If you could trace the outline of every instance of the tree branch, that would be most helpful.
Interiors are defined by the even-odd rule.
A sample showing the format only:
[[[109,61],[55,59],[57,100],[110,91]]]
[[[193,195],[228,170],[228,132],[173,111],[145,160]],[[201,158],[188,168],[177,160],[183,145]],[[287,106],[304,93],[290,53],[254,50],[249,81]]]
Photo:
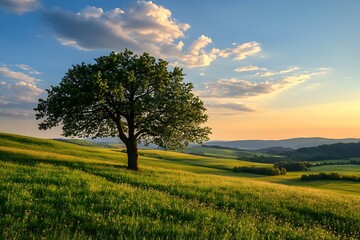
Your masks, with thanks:
[[[119,137],[126,145],[128,141],[128,137],[125,134],[123,130],[122,123],[121,125],[121,120],[120,116],[115,116],[110,110],[107,106],[104,106],[104,109],[112,120],[114,121],[117,127],[119,135]]]

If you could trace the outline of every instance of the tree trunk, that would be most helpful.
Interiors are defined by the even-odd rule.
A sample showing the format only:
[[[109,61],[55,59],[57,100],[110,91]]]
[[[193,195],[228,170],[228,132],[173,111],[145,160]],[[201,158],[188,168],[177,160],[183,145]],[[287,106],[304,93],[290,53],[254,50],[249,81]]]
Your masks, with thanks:
[[[127,144],[127,149],[128,163],[128,167],[126,167],[130,170],[138,171],[139,170],[138,165],[138,152],[137,143],[135,142],[129,142],[131,143]]]

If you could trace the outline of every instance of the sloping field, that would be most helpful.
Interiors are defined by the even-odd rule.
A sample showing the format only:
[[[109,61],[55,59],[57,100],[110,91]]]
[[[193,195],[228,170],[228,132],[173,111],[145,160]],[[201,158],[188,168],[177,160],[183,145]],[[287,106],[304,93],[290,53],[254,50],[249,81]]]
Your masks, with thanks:
[[[120,151],[112,149],[92,148],[52,141],[0,133],[0,235],[1,239],[104,239],[115,238],[143,239],[280,239],[360,239],[360,197],[356,195],[338,193],[330,191],[282,185],[238,177],[218,176],[231,172],[232,167],[250,163],[228,159],[214,159],[169,152],[151,150],[141,151],[140,162],[141,172],[133,172],[125,169],[126,155]],[[198,174],[204,171],[208,174]]]

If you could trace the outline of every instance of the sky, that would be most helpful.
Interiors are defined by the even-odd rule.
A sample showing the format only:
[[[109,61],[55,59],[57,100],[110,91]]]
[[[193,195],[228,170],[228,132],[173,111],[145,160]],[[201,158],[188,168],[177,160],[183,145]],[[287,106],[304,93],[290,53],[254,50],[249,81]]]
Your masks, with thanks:
[[[0,131],[46,138],[61,137],[61,128],[44,131],[38,130],[34,109],[39,98],[47,98],[45,89],[58,85],[66,72],[74,64],[93,63],[94,59],[114,51],[120,52],[127,48],[137,53],[148,52],[155,57],[167,60],[170,64],[170,70],[174,66],[181,66],[186,74],[185,81],[194,83],[194,92],[204,101],[209,117],[207,125],[212,128],[211,140],[260,139],[281,139],[299,137],[324,137],[335,138],[360,137],[360,13],[360,0],[334,0],[300,1],[275,0],[209,1],[196,0],[172,1],[101,1],[87,0],[65,1],[27,0],[0,0]]]

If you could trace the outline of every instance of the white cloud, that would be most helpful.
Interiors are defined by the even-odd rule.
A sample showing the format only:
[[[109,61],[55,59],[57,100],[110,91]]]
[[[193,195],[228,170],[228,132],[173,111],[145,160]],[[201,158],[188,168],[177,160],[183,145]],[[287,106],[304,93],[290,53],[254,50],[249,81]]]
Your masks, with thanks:
[[[250,42],[244,43],[240,45],[239,44],[235,44],[233,48],[228,48],[219,52],[219,55],[226,58],[230,56],[233,57],[234,60],[243,60],[250,56],[256,55],[257,53],[261,52],[261,48],[259,43],[254,41]]]
[[[184,37],[184,32],[191,27],[187,24],[181,23],[171,17],[171,12],[167,9],[151,2],[137,1],[129,5],[128,9],[124,10],[117,8],[110,11],[105,11],[101,8],[89,6],[83,9],[78,13],[66,12],[58,9],[53,11],[44,12],[44,19],[54,30],[57,35],[57,38],[62,44],[74,46],[80,49],[102,49],[121,50],[126,47],[135,51],[143,51],[147,50],[158,51],[161,45],[174,45],[174,40]],[[178,43],[177,47],[180,48],[184,43]]]
[[[27,74],[11,69],[7,66],[2,66],[0,69],[0,76],[2,77],[2,81],[0,81],[0,104],[1,108],[0,115],[5,116],[29,116],[28,112],[34,107],[40,94],[44,91],[42,89],[36,86],[36,82],[40,80]],[[17,67],[25,71],[34,72],[34,74],[40,73],[29,66],[21,64],[17,64],[12,67]],[[32,114],[33,116],[33,111],[31,110]]]
[[[139,1],[130,3],[126,9],[115,8],[109,11],[105,11],[101,8],[90,6],[86,7],[77,13],[70,12],[59,9],[51,11],[44,11],[44,19],[54,31],[56,35],[56,39],[63,45],[76,47],[81,50],[104,49],[108,49],[116,51],[123,51],[125,47],[139,53],[146,51],[158,57],[169,60],[173,65],[180,65],[190,67],[200,67],[207,66],[213,62],[219,55],[225,57],[232,55],[236,60],[241,60],[247,57],[255,54],[261,50],[259,43],[255,42],[244,43],[225,50],[221,50],[214,47],[209,47],[212,43],[212,38],[202,35],[197,39],[187,48],[181,39],[185,38],[185,32],[190,28],[189,24],[180,22],[173,18],[170,10],[151,2]]]
[[[308,80],[315,76],[327,73],[323,71],[318,72],[297,74],[285,77],[279,81],[273,82],[268,81],[258,82],[253,82],[246,80],[233,78],[229,79],[221,79],[214,82],[207,82],[205,90],[197,92],[203,97],[206,98],[241,98],[252,97],[261,95],[274,93],[283,90],[285,90]]]
[[[202,97],[222,97],[226,98],[231,97],[246,97],[259,95],[259,94],[271,92],[273,88],[273,84],[269,82],[262,82],[258,83],[245,80],[241,79],[232,78],[230,79],[222,79],[212,82],[206,83],[206,88],[201,94]]]
[[[102,8],[98,8],[91,6],[87,6],[79,12],[78,15],[84,16],[86,18],[91,18],[89,17],[98,18],[102,16],[104,12]],[[120,13],[123,13],[121,9],[117,9],[114,11],[120,10],[119,14]]]
[[[0,8],[1,8],[6,11],[15,13],[20,15],[25,13],[34,11],[40,8],[41,6],[40,1],[34,0],[0,0]]]
[[[1,66],[3,67],[0,67],[0,76],[1,76],[18,80],[23,81],[30,83],[34,83],[37,81],[39,81],[40,80],[22,72],[14,71],[5,66]]]
[[[265,71],[268,69],[266,68],[261,68],[257,66],[247,65],[249,66],[244,66],[236,68],[235,71],[237,72],[241,72],[256,71],[258,70]]]
[[[201,35],[196,41],[195,40],[191,46],[190,45],[189,51],[190,53],[195,55],[199,55],[208,44],[212,43],[212,42],[211,38],[207,37],[203,35]]]
[[[10,90],[14,96],[17,96],[17,99],[20,101],[31,102],[35,102],[36,101],[38,96],[43,92],[43,90],[39,88],[34,84],[33,84],[26,82],[21,81],[17,83],[10,86]]]
[[[217,58],[217,54],[219,53],[219,49],[213,48],[209,51],[204,50],[208,44],[212,43],[212,42],[211,38],[201,35],[198,39],[193,42],[188,51],[182,54],[178,55],[177,61],[178,60],[180,64],[185,65],[189,67],[198,67],[207,66]]]
[[[175,46],[176,50],[181,51],[183,49],[184,45],[185,44],[181,41],[179,41]]]
[[[210,65],[217,57],[220,50],[216,48],[206,49],[212,42],[211,38],[204,35],[202,35],[197,39],[195,40],[187,50],[182,48],[184,47],[184,43],[180,41],[178,45],[181,44],[180,47],[175,46],[175,48],[172,46],[164,46],[159,50],[162,57],[168,59],[173,65],[177,65],[184,66],[192,68],[193,67],[202,67]]]
[[[157,5],[151,2],[138,1],[131,5],[129,9],[120,15],[122,19],[116,23],[123,24],[124,28],[128,30],[136,39],[142,39],[146,41],[155,42],[163,44],[171,44],[174,40],[184,36],[184,32],[190,28],[189,24],[179,22],[175,19],[171,17],[171,11],[167,9],[162,6]]]
[[[39,75],[43,74],[42,73],[27,65],[23,64],[18,64],[14,65],[16,66],[23,70],[28,71],[29,74]]]
[[[269,71],[264,73],[257,73],[253,76],[267,77],[270,77],[271,76],[284,74],[292,72],[299,70],[299,67],[290,67],[290,68],[278,71],[279,72],[273,72]]]

